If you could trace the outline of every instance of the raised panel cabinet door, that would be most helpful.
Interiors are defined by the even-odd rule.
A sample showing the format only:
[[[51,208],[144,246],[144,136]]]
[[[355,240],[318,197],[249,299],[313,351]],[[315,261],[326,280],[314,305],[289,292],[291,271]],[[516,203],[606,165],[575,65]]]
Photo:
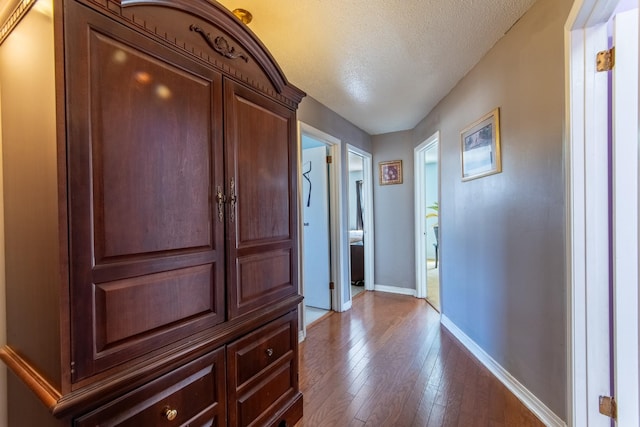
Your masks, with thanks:
[[[296,199],[297,195],[296,172],[296,129],[295,112],[241,85],[225,79],[224,86],[226,164],[227,168],[226,185],[228,197],[228,268],[229,316],[234,318],[297,292],[297,262]]]
[[[69,187],[70,193],[72,378],[76,381],[165,346],[170,346],[191,335],[224,321],[224,224],[216,202],[217,187],[223,185],[222,128],[222,80],[220,74],[74,2],[65,3],[67,68]]]

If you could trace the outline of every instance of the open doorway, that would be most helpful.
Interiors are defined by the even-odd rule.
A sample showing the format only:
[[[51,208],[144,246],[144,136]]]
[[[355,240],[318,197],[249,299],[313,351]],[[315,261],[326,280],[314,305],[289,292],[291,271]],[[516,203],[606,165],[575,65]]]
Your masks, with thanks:
[[[329,174],[327,161],[328,155],[328,146],[323,142],[303,134],[301,143],[302,153],[302,166],[301,170],[303,178],[301,182],[302,192],[303,246],[303,275],[305,303],[308,324],[327,314],[331,307],[330,223]]]
[[[372,177],[372,155],[350,145],[348,145],[348,206],[349,248],[350,262],[349,275],[351,286],[351,298],[355,297],[365,291],[374,289],[373,274],[373,267],[372,196],[372,187],[371,183]]]
[[[343,227],[342,210],[341,150],[341,140],[299,121],[299,186],[300,292],[305,298],[301,308],[302,340],[306,335],[306,326],[333,311],[343,311],[350,307],[350,292],[348,288],[348,261],[343,260],[348,254],[346,250],[346,226]]]
[[[440,270],[441,264],[439,226],[439,131],[414,149],[415,174],[416,226],[416,295],[421,298],[425,298],[436,310],[441,311],[440,282]]]

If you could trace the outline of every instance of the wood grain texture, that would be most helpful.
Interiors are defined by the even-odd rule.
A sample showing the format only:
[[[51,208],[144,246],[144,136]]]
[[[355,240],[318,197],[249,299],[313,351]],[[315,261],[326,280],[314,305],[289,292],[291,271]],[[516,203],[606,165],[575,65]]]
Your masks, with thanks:
[[[342,313],[335,313],[313,324],[307,331],[307,337],[300,347],[300,389],[304,396],[304,417],[295,427],[338,426],[455,426],[466,427],[501,426],[536,427],[544,425],[451,335],[440,326],[439,314],[424,300],[411,297],[378,292],[367,292],[361,297],[354,300],[352,310]]]

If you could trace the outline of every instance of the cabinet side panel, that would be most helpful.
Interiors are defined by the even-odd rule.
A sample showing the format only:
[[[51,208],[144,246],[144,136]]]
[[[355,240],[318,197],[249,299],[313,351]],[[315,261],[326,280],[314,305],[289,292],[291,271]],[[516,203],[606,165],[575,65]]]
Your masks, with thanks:
[[[60,281],[58,215],[58,182],[56,128],[53,23],[51,17],[32,9],[0,47],[0,81],[2,109],[2,126],[6,269],[7,316],[7,343],[54,385],[60,388],[61,368],[60,363],[59,297]]]
[[[53,417],[48,410],[29,388],[16,376],[11,371],[8,375],[8,385],[10,392],[8,395],[8,426],[64,427],[70,424],[69,420],[63,420]]]

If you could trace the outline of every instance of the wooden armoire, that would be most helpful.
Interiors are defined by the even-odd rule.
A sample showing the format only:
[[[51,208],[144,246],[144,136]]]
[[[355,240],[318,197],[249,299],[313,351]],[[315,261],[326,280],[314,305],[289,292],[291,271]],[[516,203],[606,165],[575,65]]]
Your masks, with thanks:
[[[302,415],[302,397],[298,387],[298,305],[297,106],[305,94],[289,83],[265,47],[245,25],[219,4],[205,0],[55,0],[19,1],[0,29],[0,120],[2,140],[7,326],[7,341],[0,354],[9,369],[8,398],[10,426],[293,426]]]

